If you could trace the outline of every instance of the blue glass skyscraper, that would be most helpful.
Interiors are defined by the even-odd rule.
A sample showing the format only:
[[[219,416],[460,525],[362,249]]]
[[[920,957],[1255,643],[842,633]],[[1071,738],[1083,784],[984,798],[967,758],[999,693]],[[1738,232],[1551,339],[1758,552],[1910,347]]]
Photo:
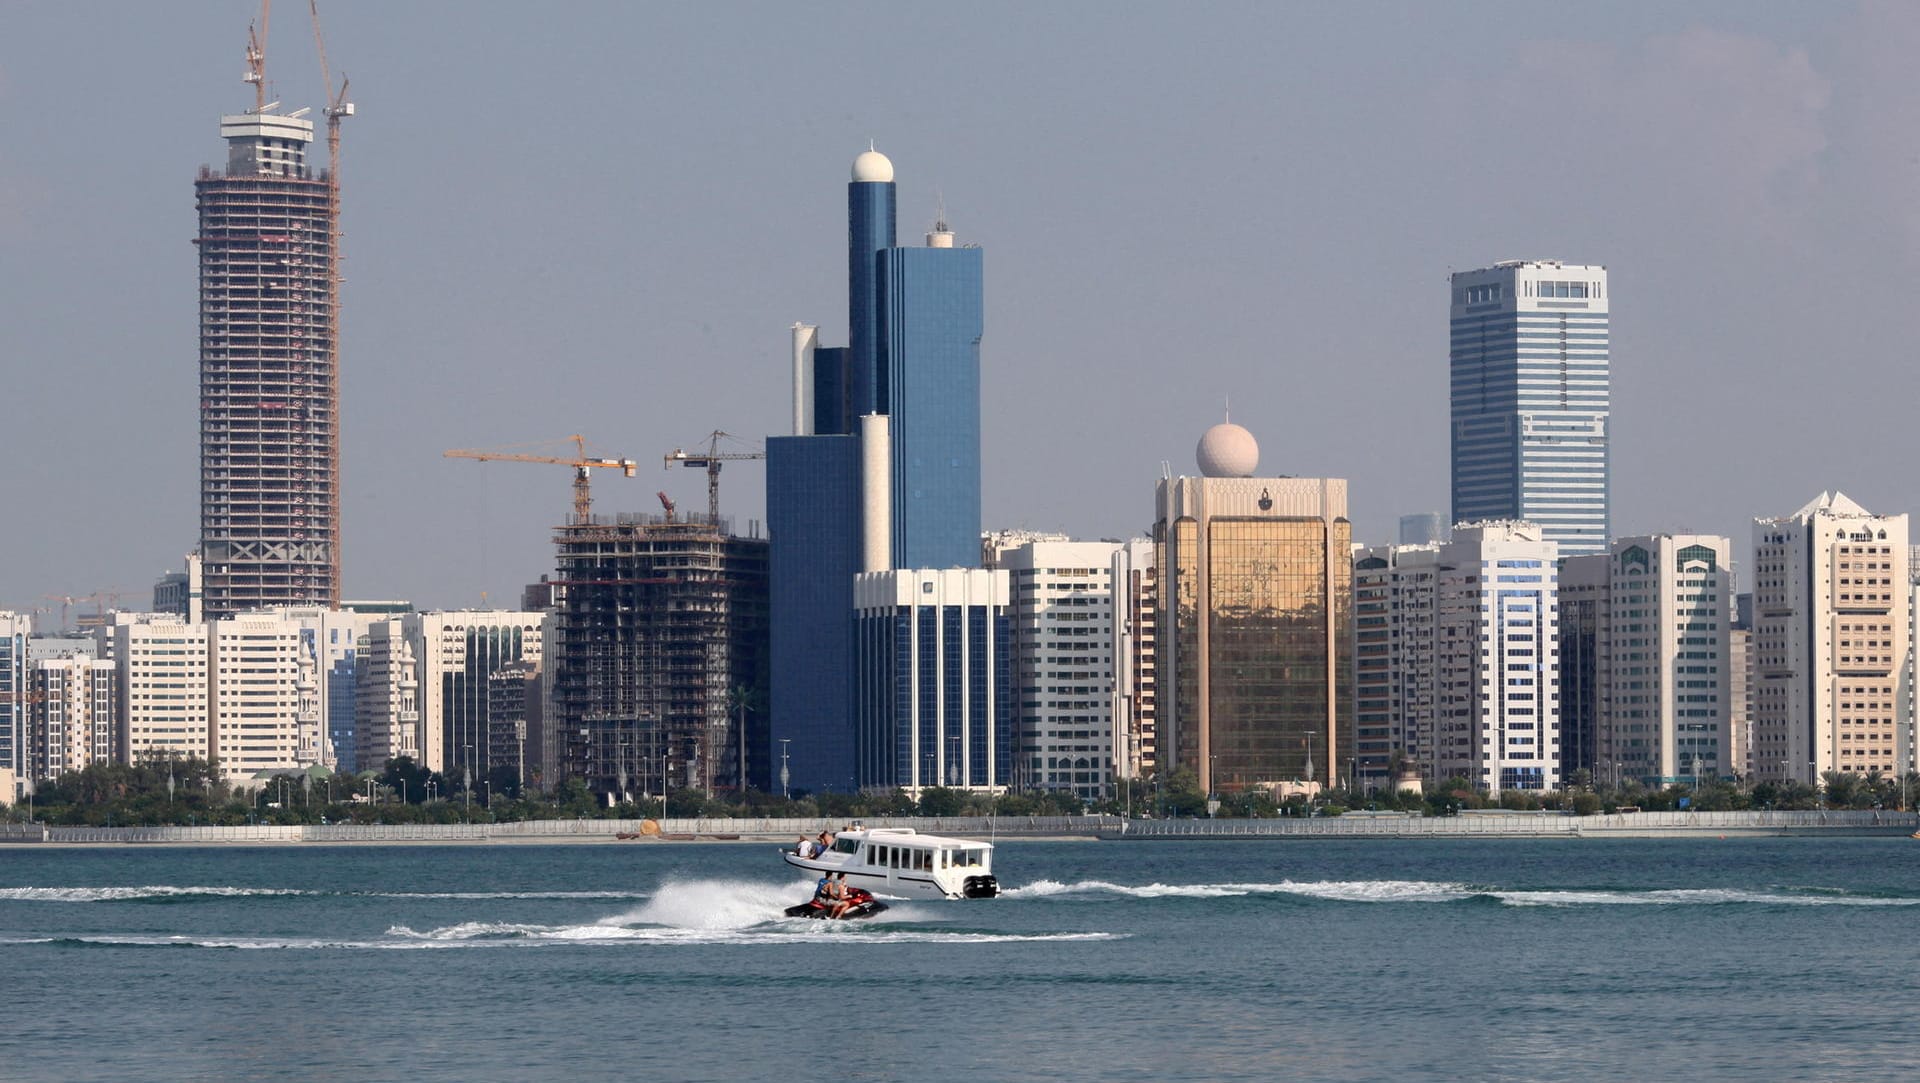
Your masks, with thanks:
[[[822,347],[808,325],[795,325],[795,435],[768,442],[768,524],[772,553],[771,734],[769,787],[777,788],[781,743],[785,741],[791,790],[846,789],[856,785],[854,575],[891,568],[972,568],[979,563],[980,487],[980,342],[983,324],[981,252],[976,248],[957,248],[943,223],[928,235],[926,248],[896,247],[894,167],[872,149],[856,157],[848,190],[848,347]]]
[[[895,189],[892,164],[886,157],[871,149],[856,157],[848,190],[849,367],[851,412],[842,431],[854,432],[854,420],[863,415],[889,413],[889,391],[887,377],[882,361],[881,299],[879,253],[895,246]]]
[[[1507,261],[1489,268],[1453,274],[1450,320],[1452,518],[1456,522],[1512,518],[1537,523],[1563,556],[1607,551],[1610,535],[1610,377],[1607,273],[1604,267],[1568,265],[1555,261]]]
[[[948,244],[923,248],[893,248],[880,254],[884,299],[883,367],[892,390],[891,566],[906,569],[971,567],[978,564],[981,497],[980,341],[982,334],[983,257],[979,248],[954,248],[942,222],[930,239]]]

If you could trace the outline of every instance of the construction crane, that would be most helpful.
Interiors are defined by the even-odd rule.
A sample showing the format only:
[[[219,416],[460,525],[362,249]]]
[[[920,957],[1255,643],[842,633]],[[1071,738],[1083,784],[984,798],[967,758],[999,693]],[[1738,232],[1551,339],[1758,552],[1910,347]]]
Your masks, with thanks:
[[[309,0],[310,14],[323,85],[329,161],[327,181],[329,235],[327,297],[327,340],[332,352],[332,363],[329,367],[329,399],[334,405],[329,425],[330,473],[337,495],[340,476],[338,415],[340,358],[340,307],[343,264],[341,218],[340,121],[355,114],[354,104],[346,99],[349,80],[344,74],[338,92],[333,90],[317,8],[317,0]],[[330,551],[338,562],[341,552],[340,517],[337,506],[331,516]],[[336,578],[333,602],[337,605],[339,585]]]
[[[525,453],[508,448],[498,450],[464,449],[447,450],[444,457],[492,461],[529,462],[572,466],[575,470],[573,486],[574,524],[587,525],[591,523],[590,468],[621,469],[626,477],[635,477],[637,466],[636,460],[588,456],[584,436],[576,434],[568,438],[575,446],[576,454],[570,458]],[[537,445],[517,445],[527,447]]]
[[[255,114],[264,113],[267,107],[266,102],[267,87],[265,75],[265,45],[270,16],[271,0],[263,0],[257,34],[254,24],[250,24],[247,54],[247,71],[243,76],[243,80],[255,86]]]
[[[765,451],[721,453],[717,448],[721,438],[732,438],[731,434],[717,430],[709,434],[709,448],[705,454],[691,453],[678,448],[664,456],[663,468],[670,468],[677,462],[689,468],[703,468],[707,471],[708,485],[709,525],[717,531],[719,527],[719,514],[718,481],[723,462],[731,461],[765,459]]]

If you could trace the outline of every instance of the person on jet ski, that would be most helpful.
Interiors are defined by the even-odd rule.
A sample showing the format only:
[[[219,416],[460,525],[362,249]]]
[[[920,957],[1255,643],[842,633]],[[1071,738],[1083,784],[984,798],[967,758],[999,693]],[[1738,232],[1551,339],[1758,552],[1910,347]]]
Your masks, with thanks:
[[[830,894],[831,904],[828,917],[836,919],[842,917],[854,904],[853,896],[845,881],[845,872],[840,872],[830,885]]]

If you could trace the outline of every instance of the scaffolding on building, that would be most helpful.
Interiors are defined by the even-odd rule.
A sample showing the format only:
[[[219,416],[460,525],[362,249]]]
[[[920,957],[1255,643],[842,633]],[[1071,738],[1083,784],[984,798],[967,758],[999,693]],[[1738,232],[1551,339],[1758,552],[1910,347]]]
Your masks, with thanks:
[[[563,732],[559,747],[564,773],[619,801],[672,791],[739,788],[751,773],[735,707],[739,688],[765,689],[768,554],[765,539],[732,537],[726,522],[713,517],[594,516],[557,528],[557,593],[563,596],[549,653],[553,666],[553,711]]]

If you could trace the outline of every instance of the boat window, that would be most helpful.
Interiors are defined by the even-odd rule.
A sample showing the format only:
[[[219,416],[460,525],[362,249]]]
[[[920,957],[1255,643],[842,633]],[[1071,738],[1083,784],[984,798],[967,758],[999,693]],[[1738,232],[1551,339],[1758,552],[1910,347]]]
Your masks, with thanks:
[[[888,863],[891,868],[899,868],[899,852],[897,847],[887,847],[888,857]]]
[[[927,851],[915,851],[915,868],[922,871],[930,871],[931,867],[931,854]]]
[[[855,839],[836,838],[834,845],[834,849],[838,852],[852,854],[857,852],[859,845],[859,841]]]

